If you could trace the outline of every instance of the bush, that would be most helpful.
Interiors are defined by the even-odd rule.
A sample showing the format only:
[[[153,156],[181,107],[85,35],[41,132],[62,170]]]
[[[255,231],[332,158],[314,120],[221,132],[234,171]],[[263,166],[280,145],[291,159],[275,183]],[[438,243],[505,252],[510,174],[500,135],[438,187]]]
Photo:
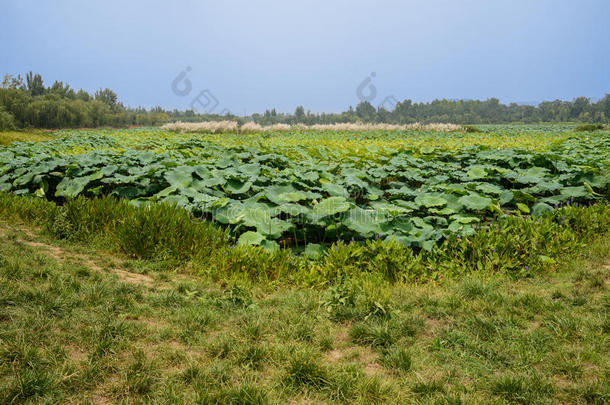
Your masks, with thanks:
[[[574,128],[574,131],[588,131],[590,132],[602,129],[604,129],[604,125],[602,124],[584,124],[578,126]]]
[[[462,127],[464,132],[471,133],[478,133],[482,132],[478,127],[471,125],[463,125]]]

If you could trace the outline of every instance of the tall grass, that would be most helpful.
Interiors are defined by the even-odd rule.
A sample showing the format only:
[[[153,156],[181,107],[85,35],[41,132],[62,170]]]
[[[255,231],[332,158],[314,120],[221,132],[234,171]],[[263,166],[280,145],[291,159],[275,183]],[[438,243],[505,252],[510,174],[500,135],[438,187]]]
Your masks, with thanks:
[[[260,125],[254,122],[247,122],[240,127],[240,132],[243,133],[253,133],[262,132],[264,128]]]

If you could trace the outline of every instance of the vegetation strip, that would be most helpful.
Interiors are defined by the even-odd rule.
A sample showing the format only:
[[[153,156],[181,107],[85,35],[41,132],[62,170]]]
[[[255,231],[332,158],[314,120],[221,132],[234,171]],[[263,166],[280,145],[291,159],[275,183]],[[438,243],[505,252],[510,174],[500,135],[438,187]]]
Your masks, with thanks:
[[[156,131],[134,130],[132,136],[82,136],[78,134],[40,143],[15,143],[0,152],[0,190],[40,197],[59,202],[79,196],[91,197],[109,195],[128,199],[135,205],[165,202],[186,209],[196,217],[210,220],[228,229],[239,245],[261,245],[270,250],[286,247],[304,250],[313,255],[339,240],[367,240],[376,237],[427,250],[453,236],[471,236],[479,225],[507,214],[541,214],[567,204],[588,204],[598,201],[607,203],[610,192],[609,166],[610,134],[606,131],[574,135],[542,151],[468,145],[455,148],[378,148],[342,133],[344,142],[356,149],[288,146],[285,135],[278,136],[285,145],[278,150],[260,144],[249,146],[227,146],[207,141],[206,136],[172,137],[159,141]],[[321,142],[331,136],[325,131],[308,135]],[[394,136],[407,142],[418,135],[400,133]],[[392,137],[379,133],[380,140]],[[464,134],[441,136],[461,138]]]
[[[483,402],[556,403],[606,403],[610,397],[606,379],[610,360],[607,348],[610,326],[607,319],[610,246],[607,237],[598,238],[581,251],[588,259],[571,262],[554,272],[517,280],[497,274],[487,278],[481,274],[431,284],[403,286],[360,277],[324,290],[296,289],[286,285],[252,284],[241,277],[226,278],[222,284],[200,275],[181,277],[154,262],[104,256],[82,244],[61,244],[41,238],[30,228],[2,223],[0,227],[0,403],[62,402],[142,402],[232,404],[265,404],[295,402],[326,403],[479,403]],[[147,279],[127,280],[115,271],[118,264],[122,269],[144,271]],[[49,254],[55,250],[61,251],[61,261]]]

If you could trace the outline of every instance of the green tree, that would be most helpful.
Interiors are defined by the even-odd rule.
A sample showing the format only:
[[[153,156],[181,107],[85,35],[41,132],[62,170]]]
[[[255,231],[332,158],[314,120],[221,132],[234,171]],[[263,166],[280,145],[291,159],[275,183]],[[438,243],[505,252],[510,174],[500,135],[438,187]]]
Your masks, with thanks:
[[[27,90],[31,96],[36,96],[44,94],[45,90],[42,78],[40,74],[34,74],[31,71],[26,74],[26,86]]]

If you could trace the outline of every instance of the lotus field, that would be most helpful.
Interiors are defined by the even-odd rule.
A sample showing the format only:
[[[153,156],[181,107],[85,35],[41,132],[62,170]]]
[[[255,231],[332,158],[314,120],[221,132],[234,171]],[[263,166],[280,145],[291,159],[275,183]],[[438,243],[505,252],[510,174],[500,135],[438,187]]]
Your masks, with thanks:
[[[134,204],[168,203],[191,212],[195,219],[214,221],[231,232],[236,243],[258,245],[274,250],[283,247],[316,254],[337,240],[394,239],[403,245],[429,250],[437,243],[453,235],[464,237],[502,215],[539,215],[567,204],[607,203],[609,198],[610,135],[608,131],[576,132],[568,125],[526,126],[482,126],[482,132],[368,131],[263,131],[253,134],[224,134],[180,133],[157,128],[118,130],[67,130],[54,133],[51,140],[40,142],[15,142],[0,149],[0,190],[61,202],[78,196],[93,197],[107,195],[128,199]]]

